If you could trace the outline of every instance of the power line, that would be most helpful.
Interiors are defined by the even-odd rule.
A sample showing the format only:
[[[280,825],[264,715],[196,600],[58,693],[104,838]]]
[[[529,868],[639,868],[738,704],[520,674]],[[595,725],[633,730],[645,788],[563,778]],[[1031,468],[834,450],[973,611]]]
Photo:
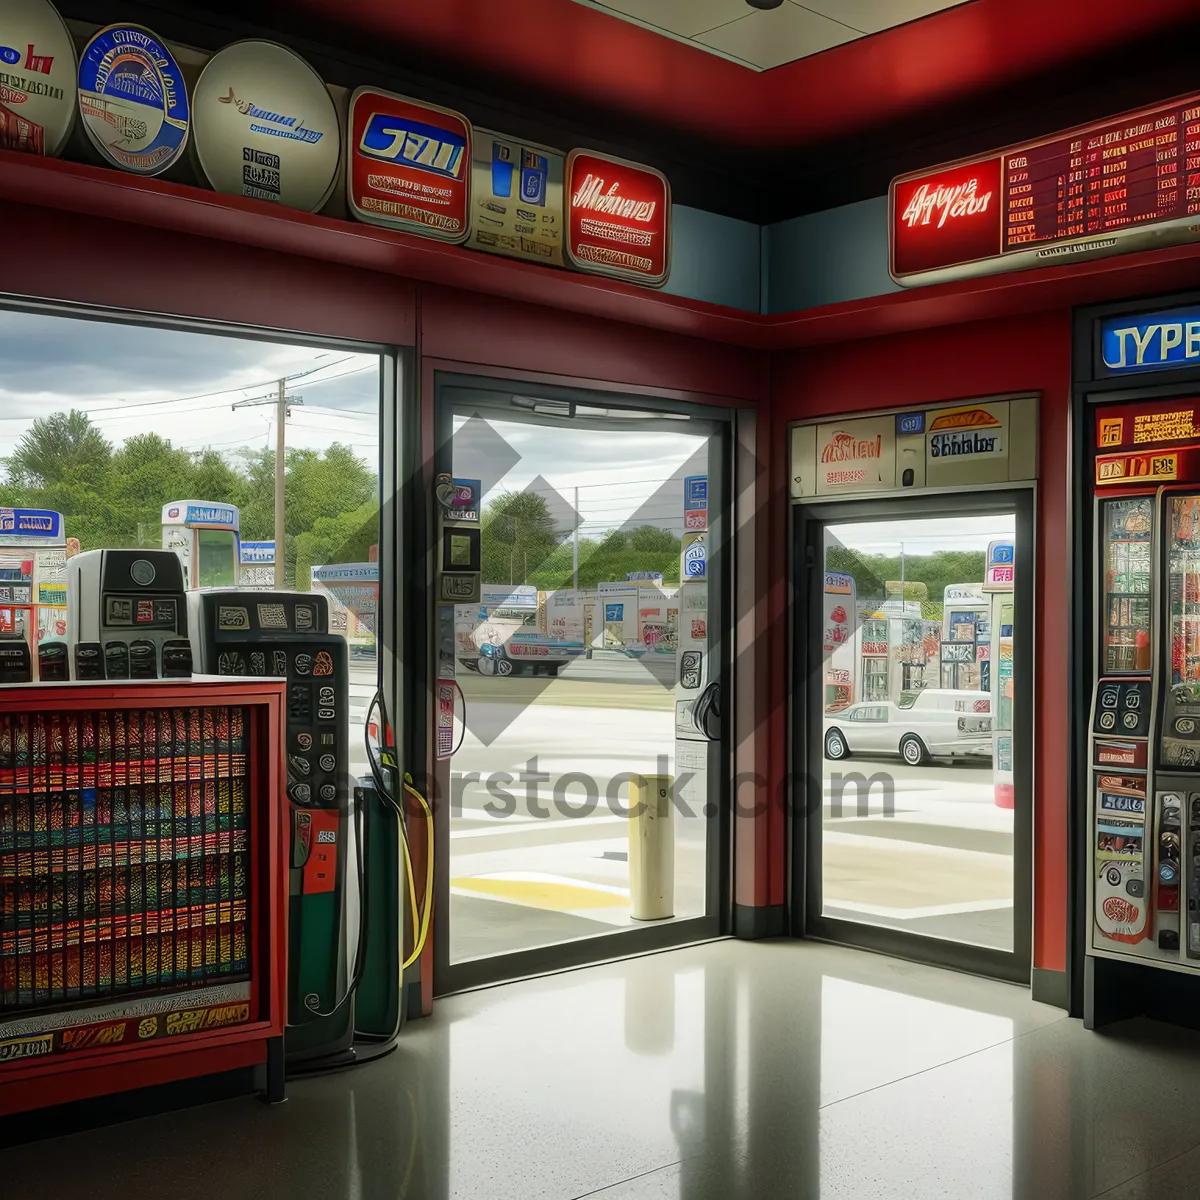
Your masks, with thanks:
[[[119,418],[133,409],[154,408],[223,396],[270,386],[278,382],[274,379],[243,385],[239,385],[211,392],[161,400],[138,402],[119,402],[94,408],[77,409],[94,420]],[[369,364],[322,379],[312,380],[309,386],[316,386],[370,370],[378,370],[377,364]],[[35,420],[71,410],[58,409],[53,411],[33,414],[9,415],[0,417],[2,421]],[[356,356],[351,355],[331,363],[327,363],[287,378],[299,378],[349,361]],[[213,411],[222,407],[224,402],[171,414],[180,415],[190,412]]]

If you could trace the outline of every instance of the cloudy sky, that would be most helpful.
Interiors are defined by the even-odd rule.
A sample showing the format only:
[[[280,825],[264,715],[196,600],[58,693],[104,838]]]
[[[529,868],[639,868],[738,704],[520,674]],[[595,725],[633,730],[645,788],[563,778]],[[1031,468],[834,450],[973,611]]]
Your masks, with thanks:
[[[114,446],[135,433],[154,431],[191,451],[209,447],[225,452],[274,444],[274,407],[231,410],[234,401],[274,395],[277,378],[315,369],[313,374],[289,386],[304,399],[304,408],[294,407],[287,433],[288,445],[320,449],[337,439],[374,464],[378,455],[378,357],[218,336],[0,310],[0,457],[9,456],[34,419],[73,408],[84,410]]]
[[[829,526],[828,535],[847,548],[867,554],[900,555],[902,542],[905,555],[924,555],[940,550],[970,550],[985,551],[990,541],[1012,536],[1015,529],[1015,517],[1010,514],[950,518],[876,521]]]
[[[274,405],[231,409],[239,400],[273,397],[279,377],[309,373],[288,385],[305,403],[293,407],[287,428],[287,445],[321,450],[336,440],[349,445],[374,468],[378,465],[379,371],[376,356],[207,334],[0,310],[0,457],[9,456],[36,418],[73,408],[84,410],[114,446],[135,433],[154,431],[189,451],[210,447],[232,457],[240,448],[274,446]],[[687,473],[703,473],[705,437],[687,432],[688,422],[679,421],[680,431],[568,430],[492,420],[490,436],[457,440],[455,473],[485,476],[492,492],[534,486],[548,494],[554,511],[563,506],[548,493],[558,492],[569,505],[578,486],[584,536],[629,523],[650,523],[683,532],[682,478]],[[571,525],[568,512],[561,512],[564,529]],[[484,458],[495,464],[491,469],[476,465]]]
[[[485,430],[477,417],[457,419],[454,458],[456,475],[483,479],[485,500],[502,492],[534,489],[544,496],[560,530],[572,528],[571,512],[577,489],[581,536],[600,537],[607,529],[647,524],[669,530],[679,536],[684,532],[683,481],[686,475],[707,473],[707,436],[686,432],[689,423],[680,420],[680,431],[659,431],[575,429],[489,419]],[[498,478],[495,464],[508,468]]]

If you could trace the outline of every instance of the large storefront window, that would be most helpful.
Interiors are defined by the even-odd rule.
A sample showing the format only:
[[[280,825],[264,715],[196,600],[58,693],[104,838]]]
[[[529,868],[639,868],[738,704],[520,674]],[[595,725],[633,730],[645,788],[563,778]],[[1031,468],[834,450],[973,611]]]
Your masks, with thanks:
[[[375,612],[378,593],[380,355],[373,353],[26,311],[0,311],[0,514],[0,596],[0,639],[26,637],[36,679],[39,647],[76,640],[67,627],[67,560],[92,550],[173,551],[189,597],[205,589],[323,594],[327,601],[329,630],[347,641],[350,775],[365,771],[363,724],[376,685]],[[276,456],[281,386],[284,394],[283,528],[276,530]],[[229,657],[224,673],[278,674],[269,655],[248,653]],[[216,669],[192,629],[195,672]],[[278,610],[246,603],[236,611],[274,615]],[[44,522],[50,538],[29,537],[33,522]],[[47,515],[23,521],[10,515],[21,512]]]

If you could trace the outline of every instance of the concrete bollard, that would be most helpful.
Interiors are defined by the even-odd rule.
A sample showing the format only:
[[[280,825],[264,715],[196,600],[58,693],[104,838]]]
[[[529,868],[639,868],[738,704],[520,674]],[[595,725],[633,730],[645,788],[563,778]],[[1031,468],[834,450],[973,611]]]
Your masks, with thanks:
[[[674,917],[674,866],[673,777],[664,775],[634,776],[630,781],[629,867],[631,916],[637,920],[657,920]]]

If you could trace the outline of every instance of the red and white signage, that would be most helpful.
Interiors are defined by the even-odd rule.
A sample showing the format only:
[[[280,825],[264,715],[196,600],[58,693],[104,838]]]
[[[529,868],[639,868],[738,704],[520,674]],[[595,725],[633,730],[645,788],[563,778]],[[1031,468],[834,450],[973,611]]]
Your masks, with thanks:
[[[999,253],[1002,224],[1000,157],[994,157],[895,181],[891,190],[891,271],[896,280],[967,262],[993,257]]]
[[[1142,249],[1196,241],[1200,234],[1200,93],[998,151],[979,159],[947,165],[898,178],[891,186],[890,236],[892,277],[904,284],[931,283],[960,277],[1057,264]]]
[[[668,276],[670,261],[670,188],[667,179],[657,170],[594,152],[575,150],[567,157],[564,186],[567,208],[567,236],[566,249],[569,260],[577,269],[651,286],[661,286]]]
[[[470,125],[461,114],[373,88],[357,88],[350,101],[347,182],[349,207],[359,219],[373,224],[402,229],[451,242],[461,242],[469,235],[470,165]]]

